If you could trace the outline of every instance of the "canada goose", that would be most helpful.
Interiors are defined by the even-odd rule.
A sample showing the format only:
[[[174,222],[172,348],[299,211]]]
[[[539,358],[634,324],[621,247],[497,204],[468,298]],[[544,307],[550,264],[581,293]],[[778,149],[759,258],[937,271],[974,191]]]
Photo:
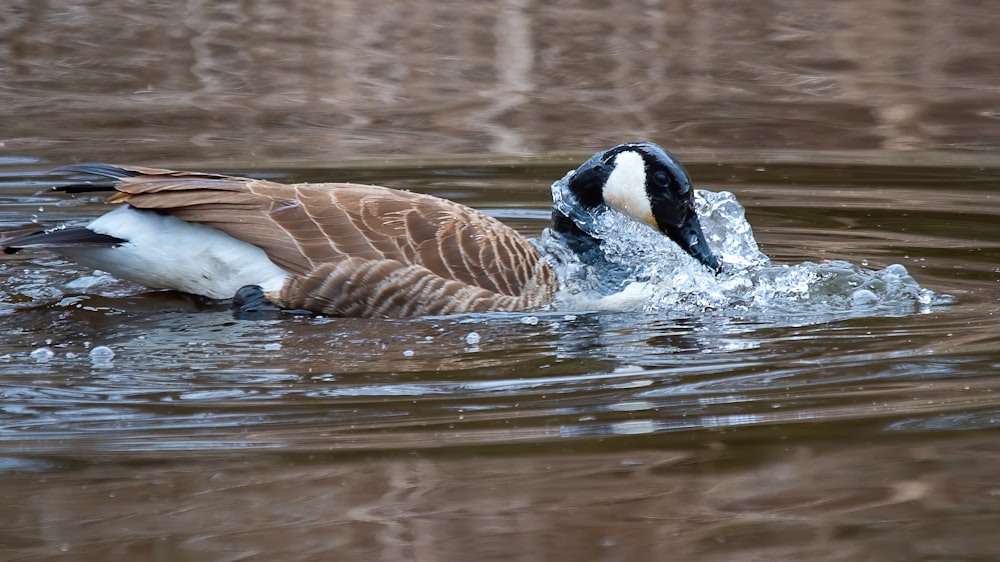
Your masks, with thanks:
[[[375,186],[344,183],[292,184],[210,174],[102,164],[79,164],[59,170],[108,177],[112,182],[56,188],[70,192],[114,188],[109,203],[125,203],[86,225],[0,236],[0,247],[8,254],[30,247],[50,249],[81,264],[153,288],[172,289],[216,299],[232,298],[240,291],[240,301],[256,305],[266,299],[281,309],[300,309],[337,316],[400,317],[491,311],[533,310],[552,302],[559,286],[555,270],[532,243],[501,222],[468,207],[436,197]],[[589,234],[584,217],[611,208],[659,230],[705,266],[718,272],[721,262],[710,252],[693,207],[691,182],[682,165],[659,145],[644,142],[624,144],[598,153],[552,186],[564,199],[553,210],[552,231],[588,263],[602,258],[599,242]]]

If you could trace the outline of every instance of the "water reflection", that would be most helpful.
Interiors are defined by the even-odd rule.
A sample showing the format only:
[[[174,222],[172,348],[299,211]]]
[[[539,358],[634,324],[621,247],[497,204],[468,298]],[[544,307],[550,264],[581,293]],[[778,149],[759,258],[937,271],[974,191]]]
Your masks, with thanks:
[[[526,558],[661,560],[666,547],[684,559],[740,559],[763,551],[788,559],[810,556],[820,559],[933,558],[945,544],[949,554],[968,559],[989,559],[993,552],[993,499],[974,483],[995,481],[984,464],[966,462],[976,456],[997,460],[996,444],[984,436],[962,439],[928,440],[919,445],[861,445],[850,451],[822,446],[764,446],[751,451],[719,444],[697,449],[645,449],[609,456],[585,451],[458,460],[403,457],[356,459],[331,456],[277,458],[248,468],[235,459],[204,458],[198,471],[185,471],[183,463],[82,466],[46,477],[46,486],[27,496],[16,486],[4,495],[4,506],[31,505],[29,510],[5,509],[4,543],[22,552],[43,557],[52,550],[87,559],[126,557],[157,560],[180,556],[206,560],[268,552],[292,561],[322,558],[334,550],[383,559],[461,559],[514,555]],[[89,516],[85,522],[60,520],[56,515],[85,505]],[[950,515],[929,524],[920,514],[928,512]],[[13,476],[16,483],[32,484],[32,476]],[[901,460],[912,468],[898,472]]]
[[[736,4],[722,0],[592,3],[511,0],[497,3],[413,2],[397,6],[341,0],[308,3],[98,0],[47,3],[12,0],[0,16],[0,226],[21,225],[42,207],[53,221],[80,219],[106,210],[96,199],[59,203],[45,192],[48,163],[103,160],[249,173],[291,180],[356,180],[426,191],[484,208],[534,237],[545,224],[549,183],[595,150],[635,138],[659,141],[682,156],[698,187],[735,192],[764,251],[777,264],[840,259],[878,269],[901,262],[923,286],[955,296],[955,304],[920,315],[715,315],[573,312],[523,318],[503,315],[383,322],[298,318],[246,324],[200,302],[142,290],[50,258],[15,255],[0,262],[0,542],[7,557],[36,560],[319,559],[440,559],[651,560],[675,559],[992,560],[995,554],[1000,379],[997,373],[998,169],[996,10],[989,3],[892,0],[822,3],[781,0]],[[115,351],[109,364],[95,365],[88,354],[100,344]]]
[[[0,29],[0,69],[10,78],[1,93],[5,152],[46,155],[60,161],[78,158],[84,145],[89,159],[155,163],[200,154],[203,160],[319,162],[358,155],[589,152],[630,139],[652,139],[673,147],[727,149],[893,150],[984,149],[997,145],[996,104],[987,93],[997,87],[997,65],[985,54],[997,51],[992,12],[974,3],[845,2],[808,7],[794,0],[776,0],[749,7],[718,1],[625,2],[609,13],[606,5],[522,0],[480,4],[425,1],[389,9],[347,0],[298,4],[219,2],[114,2],[14,3]]]
[[[228,310],[170,293],[152,293],[49,257],[18,255],[4,261],[1,297],[9,335],[0,348],[0,467],[7,472],[0,510],[0,538],[26,556],[48,557],[61,548],[93,560],[119,556],[212,558],[221,550],[284,552],[294,561],[334,547],[367,558],[385,553],[472,552],[537,552],[534,543],[558,544],[566,534],[601,529],[599,542],[584,549],[659,561],[665,547],[707,557],[832,547],[867,553],[911,546],[904,533],[885,535],[884,516],[934,526],[933,543],[954,553],[985,549],[937,526],[942,513],[975,529],[978,521],[963,508],[990,494],[990,437],[1000,413],[994,321],[997,200],[988,197],[995,170],[966,176],[962,188],[938,190],[945,169],[779,165],[721,168],[693,162],[692,173],[707,184],[725,182],[743,203],[762,247],[777,261],[819,256],[908,265],[922,285],[955,294],[957,301],[924,314],[733,313],[569,312],[476,315],[396,321],[292,317],[261,322],[237,322]],[[559,164],[522,165],[514,171],[491,164],[414,168],[347,170],[383,184],[407,174],[409,187],[448,196],[505,217],[528,235],[537,235],[547,220],[548,193],[538,188]],[[104,211],[95,198],[58,206],[37,191],[49,180],[9,172],[0,200],[0,222],[11,225],[44,206],[52,221],[81,219]],[[271,170],[261,175],[335,177],[345,170]],[[95,365],[89,354],[99,344],[114,350],[111,361]],[[983,483],[956,490],[956,470]],[[561,547],[561,556],[585,556],[578,541]],[[800,188],[819,177],[832,188]]]

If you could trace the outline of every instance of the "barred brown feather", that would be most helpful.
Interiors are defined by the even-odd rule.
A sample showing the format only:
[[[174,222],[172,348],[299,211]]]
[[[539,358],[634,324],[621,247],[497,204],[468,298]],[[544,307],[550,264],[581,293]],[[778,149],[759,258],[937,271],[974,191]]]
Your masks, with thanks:
[[[301,308],[334,315],[406,317],[467,312],[528,310],[550,303],[558,286],[555,272],[531,243],[502,222],[465,206],[437,197],[373,186],[343,183],[283,184],[261,180],[145,168],[120,167],[130,174],[118,179],[112,202],[125,202],[137,208],[159,210],[186,221],[200,223],[261,248],[275,264],[289,272],[290,279],[280,291],[267,297],[282,308]]]

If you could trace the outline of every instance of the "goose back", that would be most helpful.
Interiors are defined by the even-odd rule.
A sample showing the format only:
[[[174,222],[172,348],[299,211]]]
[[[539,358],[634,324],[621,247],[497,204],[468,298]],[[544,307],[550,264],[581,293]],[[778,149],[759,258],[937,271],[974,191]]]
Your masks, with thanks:
[[[520,310],[536,308],[552,301],[558,283],[553,269],[530,242],[500,221],[457,203],[427,195],[374,186],[345,183],[284,184],[262,180],[144,168],[120,167],[123,173],[114,187],[119,191],[110,201],[166,213],[188,222],[199,223],[261,248],[274,263],[289,272],[290,278],[281,291],[267,296],[279,306],[352,316],[409,316],[495,310]]]

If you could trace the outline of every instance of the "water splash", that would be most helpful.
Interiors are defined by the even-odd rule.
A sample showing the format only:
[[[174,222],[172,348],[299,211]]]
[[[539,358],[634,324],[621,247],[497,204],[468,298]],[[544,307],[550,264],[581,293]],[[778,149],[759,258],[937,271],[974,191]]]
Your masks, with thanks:
[[[926,312],[932,305],[947,303],[948,299],[920,286],[902,265],[895,264],[877,271],[843,261],[809,262],[793,265],[774,265],[759,249],[742,207],[732,193],[697,190],[695,203],[705,236],[713,250],[724,262],[723,271],[716,276],[657,231],[612,210],[582,216],[575,210],[577,221],[600,241],[608,261],[628,275],[613,292],[608,294],[606,274],[597,267],[583,263],[548,229],[536,242],[556,265],[562,286],[554,305],[559,309],[637,310],[678,314],[693,314],[714,311],[755,315],[893,315]]]

